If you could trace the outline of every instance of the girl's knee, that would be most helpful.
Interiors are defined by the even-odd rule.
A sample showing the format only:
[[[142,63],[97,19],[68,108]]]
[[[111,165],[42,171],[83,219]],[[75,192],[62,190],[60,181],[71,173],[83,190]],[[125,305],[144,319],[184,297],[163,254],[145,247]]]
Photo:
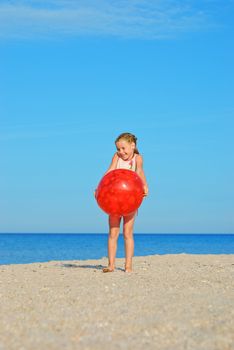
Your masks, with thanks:
[[[124,240],[133,240],[133,231],[131,230],[129,231],[124,231],[123,234]]]
[[[118,229],[114,229],[112,228],[109,233],[109,238],[113,239],[117,239],[119,235],[119,230]]]

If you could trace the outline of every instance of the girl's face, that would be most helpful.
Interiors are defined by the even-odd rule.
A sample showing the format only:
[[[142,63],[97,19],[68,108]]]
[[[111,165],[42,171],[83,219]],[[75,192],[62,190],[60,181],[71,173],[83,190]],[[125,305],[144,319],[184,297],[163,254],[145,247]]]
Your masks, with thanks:
[[[116,141],[116,145],[118,156],[124,160],[130,160],[133,156],[135,147],[135,143],[131,143],[123,139],[123,140],[120,139],[117,143]]]

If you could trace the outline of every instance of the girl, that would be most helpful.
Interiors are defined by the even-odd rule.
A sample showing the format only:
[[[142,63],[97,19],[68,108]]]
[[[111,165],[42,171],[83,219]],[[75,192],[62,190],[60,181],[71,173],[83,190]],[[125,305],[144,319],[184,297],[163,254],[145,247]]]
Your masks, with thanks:
[[[129,133],[123,133],[119,135],[115,141],[115,143],[117,150],[112,159],[110,166],[105,174],[115,169],[128,169],[136,172],[141,178],[143,182],[144,186],[144,196],[148,196],[148,188],[146,180],[143,169],[143,160],[136,146],[137,138],[133,134]],[[119,235],[121,218],[122,217],[110,215],[109,218],[109,226],[108,249],[108,261],[109,259],[108,267],[103,269],[103,272],[113,272],[115,267],[115,260],[117,248],[117,240]],[[132,272],[132,259],[134,251],[133,228],[134,224],[135,216],[136,212],[127,216],[123,216],[123,232],[125,244],[125,272]]]

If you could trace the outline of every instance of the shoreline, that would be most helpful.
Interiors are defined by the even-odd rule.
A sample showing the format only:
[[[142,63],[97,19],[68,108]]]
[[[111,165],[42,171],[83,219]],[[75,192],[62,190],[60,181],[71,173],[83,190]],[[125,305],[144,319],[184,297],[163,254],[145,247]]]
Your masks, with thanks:
[[[104,274],[101,269],[107,265],[107,258],[91,260],[71,260],[21,264],[0,265],[0,294],[1,298],[0,341],[0,349],[14,349],[23,348],[27,350],[45,348],[50,350],[65,349],[148,349],[167,349],[180,350],[184,349],[201,350],[231,350],[234,345],[234,297],[233,293],[234,287],[233,275],[234,267],[234,254],[182,254],[149,255],[133,258],[133,273],[124,273],[124,258],[116,258],[116,272]]]
[[[38,264],[44,264],[70,262],[81,263],[79,262],[94,261],[92,262],[101,261],[101,262],[104,260],[107,266],[108,262],[108,258],[107,256],[103,256],[103,257],[95,259],[96,258],[88,259],[75,259],[69,260],[65,259],[63,260],[59,259],[55,259],[42,261],[29,262],[19,263],[0,263],[0,269],[1,271],[1,267],[8,266],[20,266]],[[234,258],[234,253],[190,253],[183,252],[179,253],[163,253],[144,255],[138,255],[133,257],[133,263],[135,259],[142,258],[160,257],[167,256],[195,256],[226,256],[233,256]],[[119,258],[116,258],[116,261],[121,261],[121,260],[125,261],[123,257]]]

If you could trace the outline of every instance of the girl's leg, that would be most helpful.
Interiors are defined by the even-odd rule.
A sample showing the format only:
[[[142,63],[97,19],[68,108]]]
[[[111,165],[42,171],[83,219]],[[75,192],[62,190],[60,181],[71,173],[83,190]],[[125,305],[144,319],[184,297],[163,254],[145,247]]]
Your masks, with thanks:
[[[134,252],[134,247],[133,230],[135,217],[135,213],[124,217],[123,230],[124,239],[125,243],[125,272],[131,272],[132,270],[132,259]]]
[[[108,247],[108,258],[109,260],[108,267],[107,269],[103,269],[103,272],[106,272],[113,271],[115,267],[115,260],[117,248],[117,242],[119,234],[120,229],[120,225],[121,217],[115,216],[109,216],[109,228]]]

